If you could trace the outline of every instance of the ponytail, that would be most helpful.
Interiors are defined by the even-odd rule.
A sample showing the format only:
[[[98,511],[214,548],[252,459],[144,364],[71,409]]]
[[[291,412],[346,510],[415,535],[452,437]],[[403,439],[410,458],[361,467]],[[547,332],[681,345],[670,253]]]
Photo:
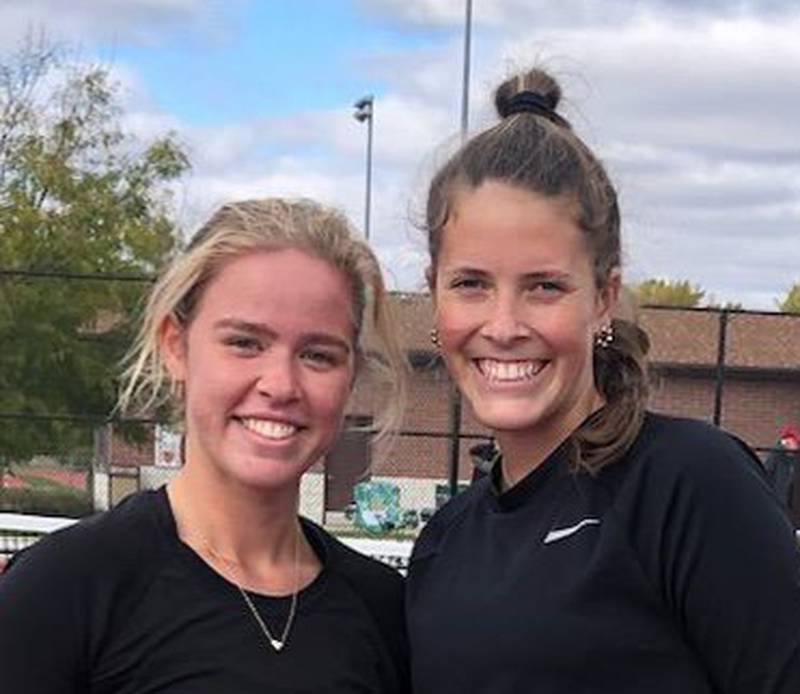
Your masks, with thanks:
[[[634,442],[641,428],[644,417],[648,392],[647,355],[649,348],[649,340],[645,332],[634,322],[617,318],[612,321],[613,339],[607,347],[595,346],[593,358],[595,386],[605,400],[605,406],[583,424],[572,436],[574,446],[572,461],[574,468],[596,474],[605,466],[616,461],[624,455]]]

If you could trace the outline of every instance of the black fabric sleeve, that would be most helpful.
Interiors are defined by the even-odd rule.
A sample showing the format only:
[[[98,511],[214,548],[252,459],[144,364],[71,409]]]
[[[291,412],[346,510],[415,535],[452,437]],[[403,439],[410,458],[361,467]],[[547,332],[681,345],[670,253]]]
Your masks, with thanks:
[[[727,694],[797,694],[800,690],[800,556],[792,528],[764,480],[757,458],[740,442],[708,426],[699,423],[687,425],[677,436],[661,437],[637,485],[628,490],[635,511],[631,524],[632,541],[647,573],[707,671],[717,691]]]
[[[86,682],[87,664],[84,657],[87,632],[85,611],[80,608],[86,604],[86,596],[82,595],[81,567],[77,566],[66,545],[62,545],[54,538],[47,538],[19,555],[8,569],[0,577],[0,689],[11,694],[76,694],[87,691]]]

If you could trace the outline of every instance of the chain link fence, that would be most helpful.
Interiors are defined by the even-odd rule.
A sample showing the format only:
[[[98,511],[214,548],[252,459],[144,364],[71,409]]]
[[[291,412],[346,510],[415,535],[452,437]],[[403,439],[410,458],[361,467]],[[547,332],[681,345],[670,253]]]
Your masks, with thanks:
[[[0,512],[8,512],[77,517],[111,508],[128,495],[142,489],[155,489],[167,483],[181,467],[181,436],[166,425],[153,422],[106,421],[39,417],[31,421],[23,415],[0,414],[0,426],[25,427],[35,432],[41,443],[28,460],[17,460],[4,466],[0,483]],[[452,447],[456,444],[459,458],[467,460],[469,447],[487,439],[482,435],[436,431],[401,431],[385,449],[372,443],[372,431],[356,427],[346,430],[328,456],[305,473],[301,485],[301,513],[341,535],[388,535],[411,538],[430,517],[453,493]],[[391,515],[386,521],[372,527],[364,517],[367,508],[357,502],[372,504],[372,511]],[[472,480],[472,466],[465,467],[458,472],[456,490],[462,489]],[[389,489],[388,507],[379,509],[371,492]]]
[[[20,413],[0,415],[0,428],[4,429],[8,439],[9,429],[13,432],[18,451],[22,449],[25,453],[14,456],[0,450],[0,511],[69,516],[80,516],[90,514],[94,508],[92,487],[94,480],[93,471],[95,464],[95,423],[77,418],[37,416]]]
[[[427,339],[431,311],[423,295],[397,295],[413,367],[404,427],[391,444],[371,442],[370,433],[386,392],[368,378],[358,384],[350,405],[347,429],[325,460],[317,462],[302,479],[301,512],[339,534],[413,537],[437,508],[471,481],[474,473],[472,446],[489,441],[488,432],[479,427],[455,393],[446,372]],[[9,340],[0,364],[0,512],[20,512],[77,517],[112,507],[132,491],[163,486],[180,467],[180,438],[155,422],[110,421],[96,412],[65,414],[48,412],[46,387],[62,393],[73,389],[68,369],[50,384],[35,383],[21,400],[14,392],[29,381],[17,377],[18,362],[35,373],[38,361],[61,348],[47,340],[47,330],[15,330],[14,313],[0,314],[0,326]],[[653,386],[650,406],[659,411],[707,419],[739,435],[764,456],[774,447],[780,426],[800,423],[800,316],[729,310],[650,309],[641,309],[640,321],[652,338]],[[128,292],[145,292],[150,278],[77,277],[0,272],[0,288],[7,306],[34,298],[46,304],[50,292],[77,292],[88,283],[123,284]],[[83,326],[70,338],[93,345],[90,357],[107,366],[100,372],[113,393],[116,373],[114,356],[123,350],[115,321],[108,317]],[[30,400],[36,407],[20,406]]]

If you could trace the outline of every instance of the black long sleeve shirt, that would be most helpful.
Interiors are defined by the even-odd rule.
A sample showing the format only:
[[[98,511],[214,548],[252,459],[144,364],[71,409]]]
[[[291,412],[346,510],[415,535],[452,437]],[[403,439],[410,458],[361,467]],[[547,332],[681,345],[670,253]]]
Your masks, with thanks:
[[[178,538],[164,489],[135,495],[111,511],[51,535],[24,552],[0,578],[0,692],[7,694],[271,694],[299,693],[405,694],[408,690],[407,653],[403,615],[403,580],[395,571],[349,549],[309,521],[303,521],[303,531],[324,565],[319,577],[299,593],[296,615],[284,649],[279,654],[270,648],[237,588],[218,574]],[[279,634],[288,617],[290,599],[251,594],[261,617]]]
[[[800,556],[790,524],[765,481],[757,459],[737,440],[705,424],[648,414],[638,439],[626,457],[593,476],[568,470],[564,446],[512,489],[498,494],[495,480],[483,479],[435,515],[415,546],[410,566],[407,606],[415,693],[535,694],[798,694],[800,690]]]

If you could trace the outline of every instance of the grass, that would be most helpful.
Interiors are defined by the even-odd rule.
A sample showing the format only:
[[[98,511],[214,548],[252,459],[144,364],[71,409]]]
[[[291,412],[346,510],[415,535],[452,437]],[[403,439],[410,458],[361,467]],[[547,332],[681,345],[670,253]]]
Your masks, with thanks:
[[[16,470],[16,476],[20,479],[24,481],[27,488],[43,492],[76,492],[81,495],[80,490],[75,490],[72,486],[63,484],[55,480],[45,477],[41,477],[34,474],[23,473]]]

